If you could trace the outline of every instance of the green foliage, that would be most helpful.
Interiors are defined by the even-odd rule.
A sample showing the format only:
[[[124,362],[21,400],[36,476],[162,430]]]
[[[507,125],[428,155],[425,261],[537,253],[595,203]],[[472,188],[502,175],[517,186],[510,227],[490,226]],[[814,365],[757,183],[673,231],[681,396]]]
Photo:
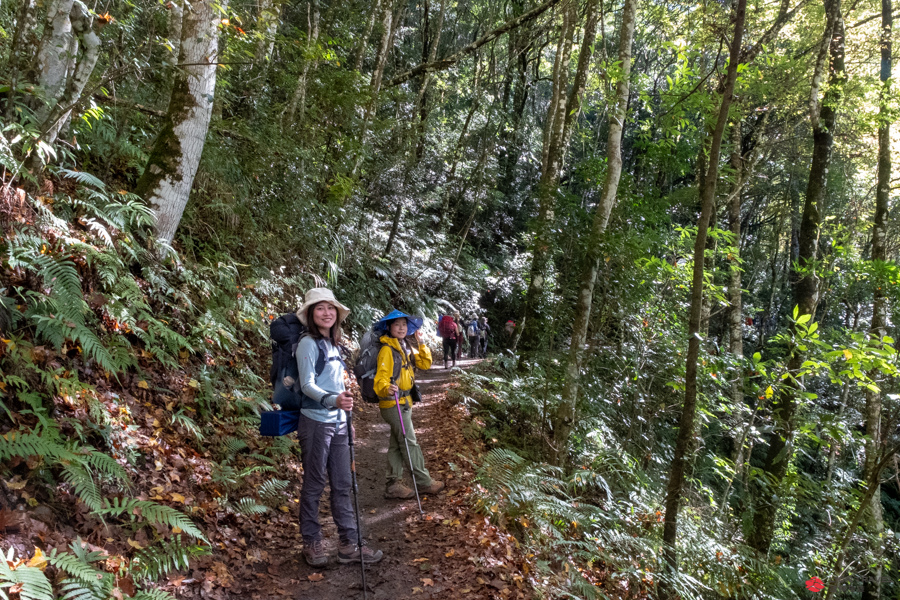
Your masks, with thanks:
[[[158,545],[148,547],[138,551],[134,556],[132,569],[139,580],[157,580],[168,575],[174,570],[185,570],[189,568],[189,561],[193,558],[208,555],[210,551],[208,546],[195,544],[187,545],[183,544],[180,534],[171,539],[162,541]]]
[[[104,499],[102,508],[96,511],[98,515],[120,517],[127,516],[128,520],[135,522],[140,519],[150,524],[161,524],[180,529],[186,534],[197,539],[206,541],[204,534],[186,515],[176,509],[147,500],[113,498],[112,500]]]

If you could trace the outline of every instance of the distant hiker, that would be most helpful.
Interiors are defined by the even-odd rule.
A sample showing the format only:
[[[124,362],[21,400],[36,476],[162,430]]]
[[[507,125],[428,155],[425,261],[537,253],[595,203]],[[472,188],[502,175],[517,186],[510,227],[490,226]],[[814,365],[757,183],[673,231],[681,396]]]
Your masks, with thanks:
[[[477,317],[472,316],[467,326],[466,333],[469,343],[469,358],[477,358],[478,354],[480,339]]]
[[[331,488],[331,510],[340,538],[337,560],[341,563],[363,561],[375,564],[383,558],[383,552],[357,543],[357,531],[351,499],[352,486],[348,439],[347,412],[353,409],[353,394],[345,389],[344,380],[345,366],[340,354],[341,324],[351,311],[336,300],[332,291],[325,288],[312,288],[307,293],[296,317],[310,330],[300,340],[296,350],[300,387],[305,397],[300,413],[298,432],[302,455],[303,477],[300,502],[300,527],[303,540],[303,557],[310,566],[318,567],[326,564],[328,560],[318,519],[320,499],[324,491],[327,479]]]
[[[457,360],[461,360],[462,356],[462,350],[463,342],[466,336],[465,336],[460,314],[456,313],[454,316],[454,322],[457,327],[457,347],[455,356]]]
[[[446,315],[441,317],[438,329],[443,341],[443,354],[444,368],[448,369],[448,362],[452,360],[452,366],[456,367],[456,356],[459,330],[452,316]]]
[[[374,391],[378,397],[381,416],[390,426],[391,432],[388,454],[388,466],[385,498],[408,499],[414,497],[415,492],[403,484],[404,467],[411,461],[415,483],[421,493],[436,494],[444,488],[444,483],[432,479],[425,466],[423,453],[416,440],[411,416],[413,403],[410,393],[414,383],[414,367],[425,370],[431,368],[432,358],[430,350],[422,341],[421,320],[395,310],[375,323],[375,330],[384,332],[380,339],[382,346],[378,355],[378,364],[374,382]],[[395,395],[399,398],[400,410],[398,414]],[[404,449],[408,444],[409,456],[404,456]],[[395,370],[395,360],[400,362],[399,370]],[[406,431],[406,444],[403,435],[403,427]]]
[[[479,352],[482,358],[486,358],[488,342],[488,336],[490,332],[490,328],[487,321],[487,317],[482,317],[479,324]]]

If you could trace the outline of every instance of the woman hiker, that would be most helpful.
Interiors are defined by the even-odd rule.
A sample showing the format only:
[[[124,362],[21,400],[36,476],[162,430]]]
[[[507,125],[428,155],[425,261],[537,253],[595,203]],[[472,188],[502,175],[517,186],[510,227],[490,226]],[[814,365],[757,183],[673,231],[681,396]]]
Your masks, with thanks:
[[[388,466],[385,498],[407,499],[414,497],[415,492],[403,484],[404,469],[412,462],[413,476],[420,494],[436,494],[444,488],[444,483],[432,479],[425,466],[423,453],[417,442],[412,421],[412,401],[410,393],[414,383],[414,367],[425,370],[431,368],[432,358],[430,350],[422,341],[421,320],[395,310],[375,323],[374,329],[385,333],[379,339],[383,345],[378,354],[374,390],[378,397],[381,416],[390,425],[391,433],[388,454]],[[407,438],[404,442],[401,417]],[[399,397],[399,413],[395,396]],[[405,455],[408,443],[409,458]]]
[[[310,566],[318,567],[326,564],[328,559],[318,518],[320,499],[324,491],[327,478],[331,488],[331,512],[339,534],[338,563],[360,562],[360,552],[365,563],[376,563],[383,558],[382,550],[373,550],[364,543],[359,548],[355,518],[351,497],[352,489],[347,416],[353,407],[353,395],[344,386],[344,364],[340,353],[341,325],[351,310],[337,301],[332,291],[325,288],[313,288],[306,293],[304,301],[297,313],[298,318],[310,331],[300,339],[295,355],[298,363],[300,388],[304,396],[299,419],[298,433],[302,454],[303,478],[300,502],[300,527],[303,540],[303,557]]]

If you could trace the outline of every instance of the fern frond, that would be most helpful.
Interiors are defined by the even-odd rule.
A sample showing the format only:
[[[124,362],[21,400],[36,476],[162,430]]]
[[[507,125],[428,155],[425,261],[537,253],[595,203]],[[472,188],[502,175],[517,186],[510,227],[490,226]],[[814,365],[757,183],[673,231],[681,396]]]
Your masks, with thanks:
[[[145,500],[115,498],[111,501],[106,499],[102,508],[96,512],[100,515],[120,516],[127,515],[131,521],[137,520],[138,514],[151,524],[164,524],[174,528],[179,528],[186,534],[197,539],[207,541],[201,530],[184,514],[173,508]]]
[[[157,589],[141,589],[133,596],[132,600],[176,600],[176,598],[167,592]]]
[[[267,506],[260,504],[250,497],[243,497],[240,501],[236,502],[231,505],[235,512],[246,516],[264,514],[271,510]]]
[[[181,540],[181,536],[176,536],[171,540],[163,542],[159,545],[145,548],[136,553],[133,563],[136,567],[136,574],[140,579],[149,580],[156,580],[166,575],[173,570],[188,569],[190,559],[209,554],[209,548],[201,545],[184,545]]]
[[[103,507],[103,502],[101,492],[99,488],[93,480],[90,473],[86,470],[82,464],[76,462],[63,465],[63,477],[73,488],[76,494],[85,504],[89,508],[94,512],[100,511]]]
[[[82,185],[91,186],[99,190],[105,190],[106,186],[100,179],[89,173],[82,171],[74,171],[66,169],[60,169],[60,174],[67,178],[71,179]]]
[[[19,592],[19,599],[24,600],[54,600],[52,585],[40,569],[35,567],[21,566],[14,569],[10,567],[6,560],[0,560],[0,588],[18,584],[22,586]]]
[[[258,489],[258,493],[262,499],[271,501],[281,499],[285,491],[290,485],[290,481],[279,479],[271,479],[262,484]]]
[[[242,439],[234,437],[228,437],[223,441],[223,445],[233,454],[236,454],[243,450],[248,448],[248,444]]]

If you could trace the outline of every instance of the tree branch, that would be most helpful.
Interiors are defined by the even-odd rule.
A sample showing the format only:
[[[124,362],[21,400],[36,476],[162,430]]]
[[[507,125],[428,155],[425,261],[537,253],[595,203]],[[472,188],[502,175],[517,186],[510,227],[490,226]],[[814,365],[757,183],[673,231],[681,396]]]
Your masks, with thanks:
[[[390,80],[387,85],[391,87],[405,82],[412,78],[425,73],[443,70],[451,67],[466,55],[474,52],[481,47],[523,24],[536,18],[563,0],[548,0],[545,3],[509,21],[459,50],[454,54],[446,58],[431,62],[420,64],[412,69],[401,74]]]

